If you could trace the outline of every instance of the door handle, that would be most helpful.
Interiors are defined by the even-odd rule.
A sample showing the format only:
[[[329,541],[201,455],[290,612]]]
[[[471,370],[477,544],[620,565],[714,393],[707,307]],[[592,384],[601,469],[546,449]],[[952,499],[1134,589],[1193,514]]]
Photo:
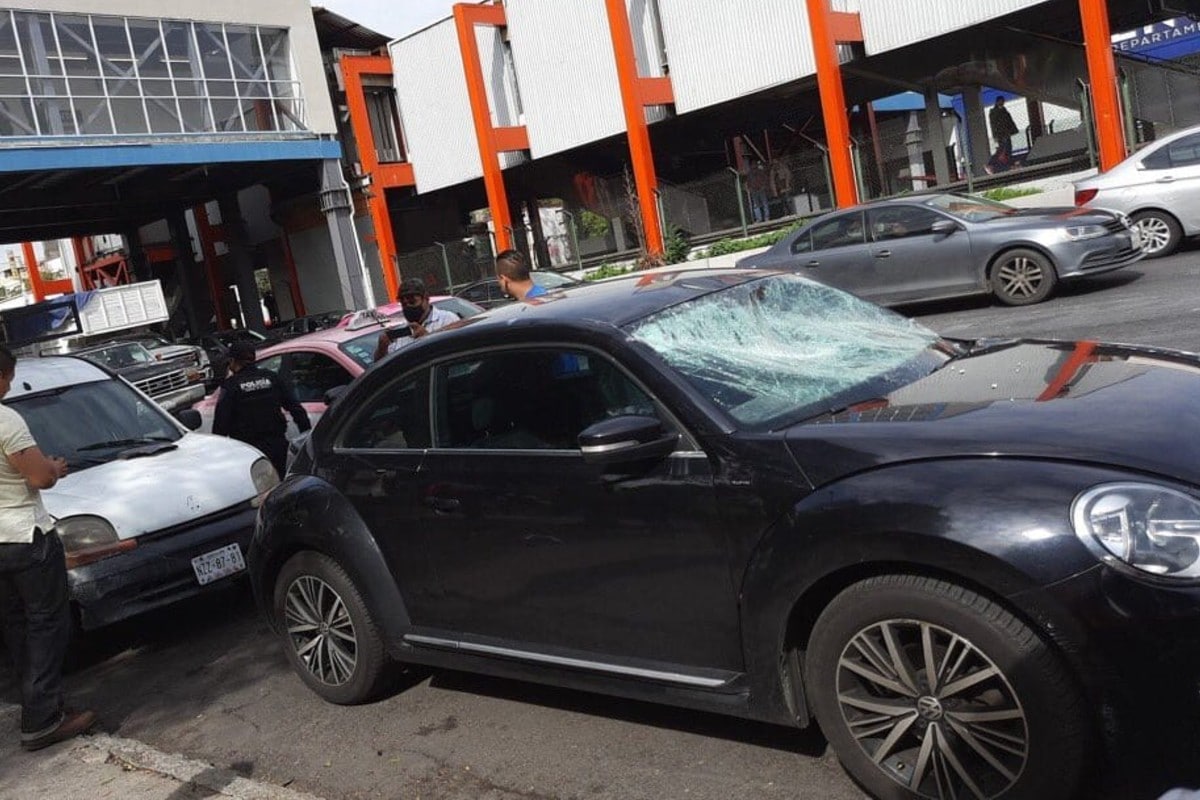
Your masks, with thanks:
[[[888,258],[891,256],[891,251],[885,249],[874,253],[875,258],[881,258],[879,259]]]
[[[804,265],[809,268],[818,267],[821,263],[817,260],[811,260]]]
[[[457,512],[461,508],[461,503],[458,499],[433,496],[424,497],[424,504],[436,513],[445,514]]]
[[[1156,183],[1173,183],[1175,179],[1173,176],[1164,176],[1157,179]]]

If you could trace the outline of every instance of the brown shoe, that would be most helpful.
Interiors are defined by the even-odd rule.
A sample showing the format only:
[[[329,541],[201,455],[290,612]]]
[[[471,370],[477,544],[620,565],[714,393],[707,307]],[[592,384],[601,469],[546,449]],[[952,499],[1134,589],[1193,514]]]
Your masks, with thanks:
[[[60,723],[53,729],[35,738],[22,740],[21,745],[25,751],[34,751],[74,737],[87,731],[96,723],[96,715],[93,711],[67,712]]]

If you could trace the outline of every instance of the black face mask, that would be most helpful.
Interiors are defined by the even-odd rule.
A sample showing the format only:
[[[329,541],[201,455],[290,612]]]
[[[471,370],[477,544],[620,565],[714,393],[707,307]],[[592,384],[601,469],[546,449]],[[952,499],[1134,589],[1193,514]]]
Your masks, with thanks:
[[[408,322],[415,323],[421,322],[425,315],[425,307],[422,305],[411,306],[405,305],[402,310],[405,318]]]

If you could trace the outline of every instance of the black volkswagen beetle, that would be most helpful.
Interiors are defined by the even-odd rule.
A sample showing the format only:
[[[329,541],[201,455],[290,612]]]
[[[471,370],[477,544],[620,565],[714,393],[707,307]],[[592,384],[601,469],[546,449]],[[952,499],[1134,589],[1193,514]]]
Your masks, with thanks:
[[[407,347],[366,373],[323,416],[286,479],[262,506],[248,561],[256,592],[300,677],[318,694],[335,703],[363,702],[383,692],[393,662],[433,665],[573,687],[795,726],[818,722],[850,774],[878,797],[1070,797],[1095,751],[1126,734],[1134,709],[1153,709],[1158,694],[1178,713],[1196,699],[1195,634],[1200,613],[1200,357],[1088,342],[951,341],[891,312],[798,276],[777,272],[692,270],[635,275],[499,309]]]

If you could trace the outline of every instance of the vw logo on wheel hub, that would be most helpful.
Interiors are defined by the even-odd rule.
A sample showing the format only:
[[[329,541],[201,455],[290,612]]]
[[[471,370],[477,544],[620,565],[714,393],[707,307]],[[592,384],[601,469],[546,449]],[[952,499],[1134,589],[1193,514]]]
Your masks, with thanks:
[[[917,700],[916,707],[919,716],[923,719],[931,722],[940,720],[943,716],[943,709],[939,700],[935,697],[926,695],[921,697]]]

